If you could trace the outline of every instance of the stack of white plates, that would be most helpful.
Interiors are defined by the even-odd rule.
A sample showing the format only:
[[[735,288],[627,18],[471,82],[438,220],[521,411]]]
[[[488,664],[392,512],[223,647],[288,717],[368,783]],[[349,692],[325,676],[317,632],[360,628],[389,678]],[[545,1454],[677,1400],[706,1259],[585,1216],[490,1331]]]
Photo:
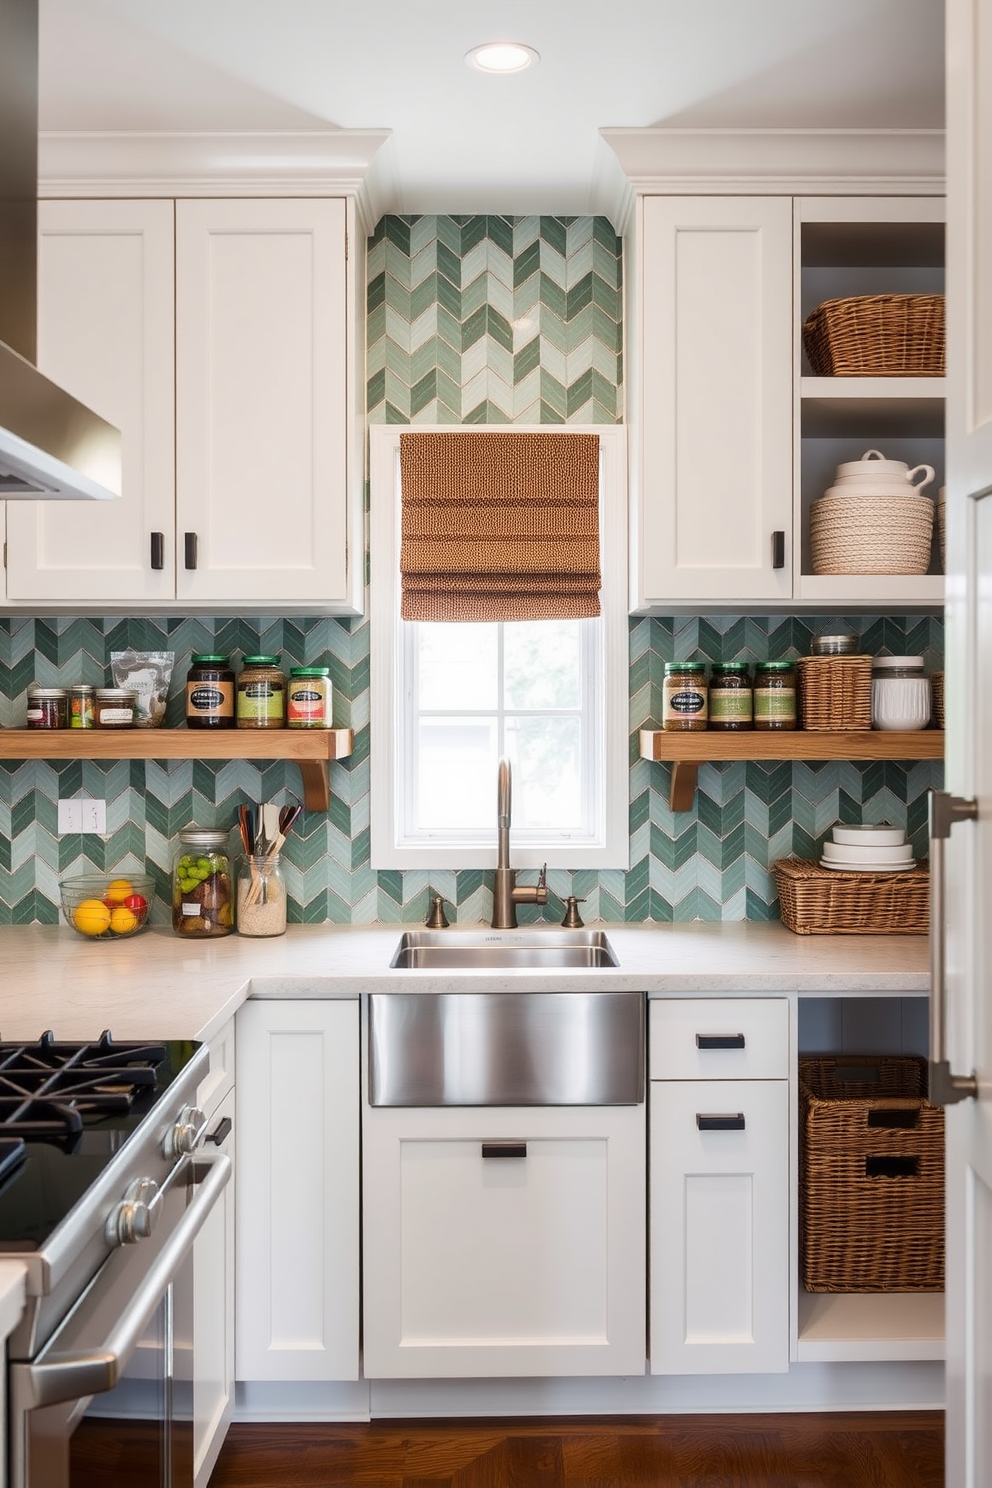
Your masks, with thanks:
[[[907,871],[915,866],[911,845],[905,841],[905,830],[888,826],[844,826],[836,825],[832,830],[833,841],[824,841],[821,866],[828,869],[877,873]]]

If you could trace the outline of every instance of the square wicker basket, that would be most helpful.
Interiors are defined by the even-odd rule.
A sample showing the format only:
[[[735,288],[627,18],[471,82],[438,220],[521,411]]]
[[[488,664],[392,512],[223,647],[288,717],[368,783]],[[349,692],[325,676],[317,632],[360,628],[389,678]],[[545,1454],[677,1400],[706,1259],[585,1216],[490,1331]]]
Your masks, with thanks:
[[[800,691],[800,710],[801,726],[804,730],[823,731],[863,731],[871,729],[872,655],[849,655],[805,657],[798,659]]]
[[[773,866],[779,896],[782,922],[796,934],[928,934],[929,924],[930,878],[928,865],[897,872],[879,873],[825,869],[810,860],[791,858],[777,861]]]
[[[940,1291],[944,1281],[944,1112],[927,1101],[927,1064],[922,1058],[907,1056],[800,1056],[800,1256],[803,1285],[811,1292]]]
[[[814,376],[943,376],[945,372],[945,319],[943,295],[922,294],[891,294],[862,296],[825,300],[807,317],[803,325],[803,342]]]

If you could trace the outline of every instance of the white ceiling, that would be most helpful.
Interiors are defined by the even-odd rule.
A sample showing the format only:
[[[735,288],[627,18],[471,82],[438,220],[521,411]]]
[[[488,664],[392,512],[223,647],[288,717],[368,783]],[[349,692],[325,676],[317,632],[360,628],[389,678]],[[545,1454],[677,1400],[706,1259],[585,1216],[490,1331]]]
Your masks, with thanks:
[[[406,212],[585,213],[591,209],[603,127],[940,128],[943,122],[943,5],[940,0],[40,0],[40,127],[52,131],[389,129],[394,187],[389,209]],[[526,74],[496,79],[468,70],[462,59],[468,48],[496,38],[524,40],[541,54],[541,65]]]

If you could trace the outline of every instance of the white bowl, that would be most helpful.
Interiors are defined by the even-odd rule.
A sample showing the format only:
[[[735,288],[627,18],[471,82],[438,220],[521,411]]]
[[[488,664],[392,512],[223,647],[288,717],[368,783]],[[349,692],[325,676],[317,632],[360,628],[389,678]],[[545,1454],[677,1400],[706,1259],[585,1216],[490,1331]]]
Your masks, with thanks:
[[[829,859],[825,857],[820,860],[820,866],[827,869],[848,872],[875,873],[889,873],[906,872],[915,867],[915,862],[911,859],[908,863],[896,864],[868,864],[861,862],[852,862],[844,860]]]
[[[826,859],[864,864],[909,864],[912,860],[912,844],[906,843],[901,845],[883,846],[872,843],[861,845],[825,841],[823,845],[823,854]]]
[[[861,824],[847,825],[835,824],[832,830],[834,843],[862,846],[869,844],[876,846],[899,846],[905,843],[905,830],[884,824]]]

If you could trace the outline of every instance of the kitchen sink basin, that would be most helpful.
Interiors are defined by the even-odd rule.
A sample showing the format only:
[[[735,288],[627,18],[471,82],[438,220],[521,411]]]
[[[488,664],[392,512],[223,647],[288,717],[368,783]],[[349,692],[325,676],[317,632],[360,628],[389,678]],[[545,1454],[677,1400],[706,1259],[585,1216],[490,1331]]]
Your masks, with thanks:
[[[504,932],[481,929],[469,933],[456,931],[409,931],[402,935],[390,964],[393,968],[447,970],[479,969],[483,970],[547,968],[562,969],[618,966],[619,962],[604,932],[591,930],[540,929]]]

